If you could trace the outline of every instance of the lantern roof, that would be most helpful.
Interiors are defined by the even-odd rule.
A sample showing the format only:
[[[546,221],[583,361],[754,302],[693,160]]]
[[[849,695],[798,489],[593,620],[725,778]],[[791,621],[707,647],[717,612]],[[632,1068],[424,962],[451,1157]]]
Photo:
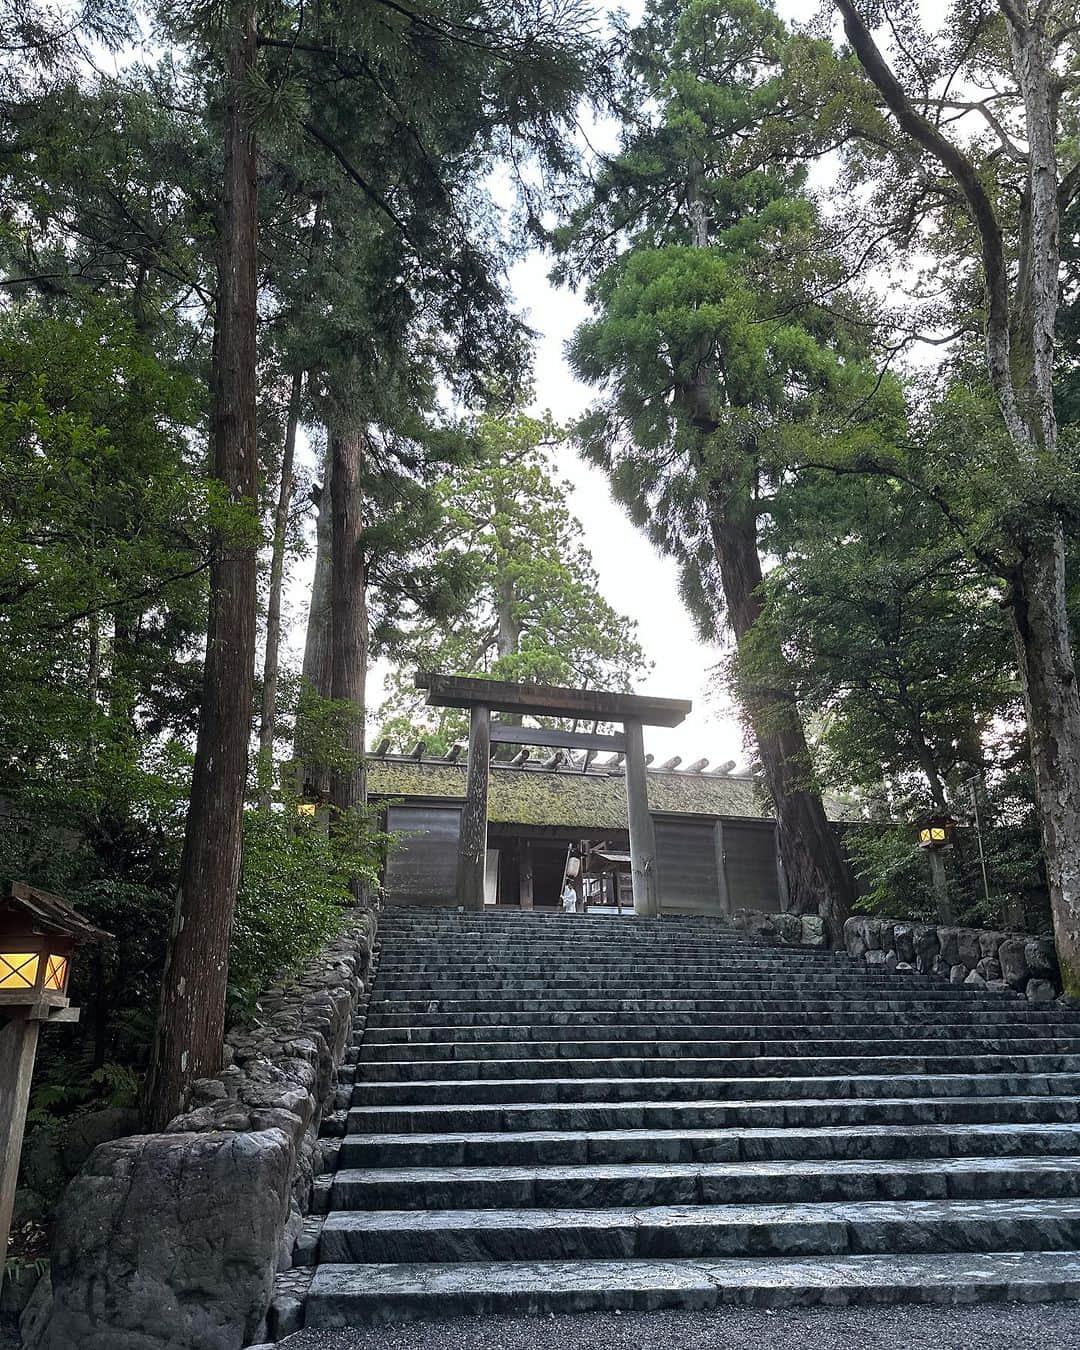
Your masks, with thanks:
[[[0,899],[0,929],[10,928],[13,919],[30,925],[34,931],[50,934],[61,934],[76,944],[108,940],[112,935],[92,925],[68,902],[62,898],[19,881],[12,881],[10,898]]]

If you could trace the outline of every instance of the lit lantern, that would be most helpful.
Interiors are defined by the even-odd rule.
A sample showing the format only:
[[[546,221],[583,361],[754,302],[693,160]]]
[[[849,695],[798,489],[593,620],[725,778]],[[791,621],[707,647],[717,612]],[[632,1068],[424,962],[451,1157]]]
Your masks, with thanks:
[[[73,951],[81,943],[101,941],[109,936],[86,921],[67,901],[19,882],[13,882],[10,896],[0,901],[0,1123],[0,1253],[6,1252],[18,1175],[20,1153],[40,1028],[45,1023],[78,1021],[79,1009],[69,1007],[68,988]]]
[[[947,815],[932,815],[924,818],[918,827],[918,836],[919,846],[924,849],[940,850],[952,846],[956,825],[955,819]]]
[[[84,942],[99,941],[108,936],[92,926],[64,900],[16,881],[8,898],[0,903],[0,1007],[27,1005],[40,1007],[47,1019],[49,1009],[68,1007],[67,995],[72,957],[75,947]]]

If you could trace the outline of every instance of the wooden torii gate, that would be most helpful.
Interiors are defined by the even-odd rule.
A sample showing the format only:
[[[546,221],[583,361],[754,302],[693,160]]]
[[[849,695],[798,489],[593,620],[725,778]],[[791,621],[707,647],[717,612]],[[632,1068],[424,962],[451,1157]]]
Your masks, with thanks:
[[[457,900],[463,907],[483,908],[487,851],[489,761],[492,744],[610,751],[624,754],[634,910],[637,915],[658,917],[659,903],[656,891],[654,830],[648,802],[647,779],[642,727],[646,725],[673,727],[681,723],[693,707],[689,701],[419,672],[416,676],[416,688],[426,690],[428,706],[469,709],[470,725],[465,806],[462,813],[457,870]],[[622,724],[621,734],[552,730],[491,721],[492,711],[518,716],[542,716]]]

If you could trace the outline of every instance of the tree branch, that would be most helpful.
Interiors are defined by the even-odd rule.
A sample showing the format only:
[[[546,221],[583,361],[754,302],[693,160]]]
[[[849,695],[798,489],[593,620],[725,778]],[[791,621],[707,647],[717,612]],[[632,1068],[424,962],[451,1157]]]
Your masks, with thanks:
[[[1009,310],[1008,276],[1001,229],[988,194],[968,158],[915,109],[851,0],[833,0],[843,19],[845,31],[859,62],[903,131],[912,142],[936,158],[961,189],[980,237],[988,304],[986,343],[990,378],[1010,433],[1018,447],[1029,444],[1029,436],[1017,406],[1010,365]],[[1010,0],[999,0],[1004,7]]]

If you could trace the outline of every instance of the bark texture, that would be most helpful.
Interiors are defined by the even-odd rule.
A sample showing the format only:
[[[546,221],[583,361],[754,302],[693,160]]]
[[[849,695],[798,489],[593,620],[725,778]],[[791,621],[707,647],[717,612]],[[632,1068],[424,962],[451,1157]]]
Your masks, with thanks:
[[[210,571],[210,609],[201,711],[177,902],[164,972],[156,1040],[147,1093],[149,1125],[158,1129],[183,1109],[190,1082],[217,1072],[221,1059],[230,934],[239,878],[256,641],[257,562],[255,545],[219,542]],[[214,394],[214,469],[233,500],[257,510],[256,389],[256,259],[257,213],[255,135],[244,110],[243,91],[254,69],[256,56],[255,10],[248,0],[238,0],[229,7],[223,210],[218,266],[219,286]]]
[[[743,701],[751,724],[777,816],[779,845],[789,896],[789,908],[799,914],[821,914],[833,944],[839,946],[855,897],[854,879],[837,834],[827,818],[821,797],[814,783],[811,758],[794,694],[779,675],[783,667],[782,654],[777,650],[773,667],[778,677],[744,691]],[[738,488],[713,482],[709,495],[711,536],[720,571],[728,619],[737,641],[741,643],[752,631],[763,613],[758,591],[763,579],[758,548],[755,504]]]
[[[353,705],[346,725],[345,748],[348,764],[330,775],[330,802],[338,821],[346,813],[362,809],[367,802],[363,753],[364,749],[367,642],[366,578],[362,542],[362,499],[360,482],[363,463],[364,433],[357,426],[347,426],[331,432],[332,457],[331,508],[332,523],[331,610],[331,691],[333,699]]]
[[[294,487],[293,465],[303,379],[300,372],[293,375],[282,458],[281,475],[274,524],[267,617],[260,724],[259,765],[259,800],[262,810],[269,810],[271,805],[274,743],[275,735],[285,547],[289,514]]]

